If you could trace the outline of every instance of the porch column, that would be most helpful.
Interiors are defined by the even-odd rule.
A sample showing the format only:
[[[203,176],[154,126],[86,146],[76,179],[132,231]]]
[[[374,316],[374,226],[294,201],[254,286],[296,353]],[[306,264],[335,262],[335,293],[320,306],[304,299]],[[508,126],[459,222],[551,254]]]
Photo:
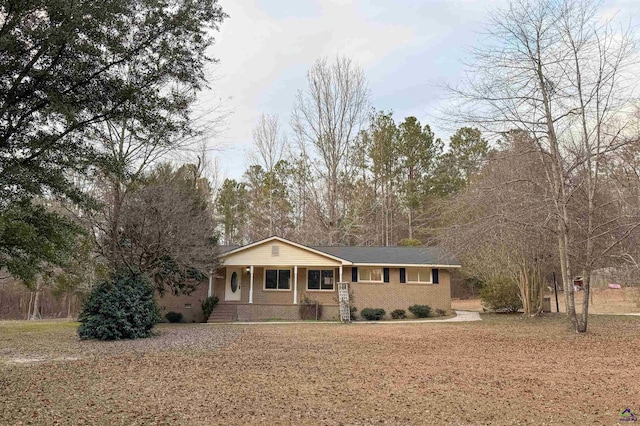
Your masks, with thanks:
[[[250,267],[250,280],[249,299],[249,303],[252,304],[253,302],[253,294],[254,274],[254,267],[252,264]]]
[[[298,274],[298,266],[294,266],[294,279],[293,304],[297,304],[297,294]]]
[[[342,264],[339,268],[339,282],[343,282],[343,267]]]
[[[212,295],[212,285],[213,271],[209,271],[209,282],[208,293],[208,297],[211,297]]]

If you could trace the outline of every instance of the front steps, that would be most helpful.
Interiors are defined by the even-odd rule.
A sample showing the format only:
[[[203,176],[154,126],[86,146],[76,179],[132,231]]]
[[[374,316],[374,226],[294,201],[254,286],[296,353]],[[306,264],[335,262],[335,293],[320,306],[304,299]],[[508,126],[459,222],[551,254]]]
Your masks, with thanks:
[[[224,322],[235,321],[237,318],[237,306],[233,304],[218,304],[214,309],[208,321],[209,323],[216,322]]]

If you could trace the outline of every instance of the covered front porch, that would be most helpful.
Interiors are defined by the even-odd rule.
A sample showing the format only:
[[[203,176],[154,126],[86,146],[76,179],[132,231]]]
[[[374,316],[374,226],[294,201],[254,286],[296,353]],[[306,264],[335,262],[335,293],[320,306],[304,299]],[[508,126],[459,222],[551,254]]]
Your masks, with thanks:
[[[337,283],[343,281],[343,267],[332,265],[319,266],[315,265],[259,265],[227,265],[216,271],[215,278],[211,277],[208,294],[210,296],[217,296],[220,302],[242,302],[250,304],[256,303],[297,304],[306,296],[311,298],[316,297],[327,301],[327,294],[337,294]]]
[[[344,268],[340,265],[226,265],[217,270],[215,278],[210,281],[209,295],[218,296],[219,302],[212,316],[211,321],[228,320],[257,320],[280,319],[293,320],[300,319],[299,304],[312,304],[317,302],[322,305],[322,314],[319,319],[339,319],[337,282],[342,282]]]
[[[232,249],[221,254],[220,258],[224,265],[218,269],[209,284],[209,294],[219,297],[219,306],[213,311],[226,312],[225,317],[232,316],[234,320],[299,319],[299,304],[319,303],[323,305],[323,319],[339,319],[337,282],[343,282],[344,266],[351,264],[342,259],[300,244],[276,237],[272,237],[255,243]]]

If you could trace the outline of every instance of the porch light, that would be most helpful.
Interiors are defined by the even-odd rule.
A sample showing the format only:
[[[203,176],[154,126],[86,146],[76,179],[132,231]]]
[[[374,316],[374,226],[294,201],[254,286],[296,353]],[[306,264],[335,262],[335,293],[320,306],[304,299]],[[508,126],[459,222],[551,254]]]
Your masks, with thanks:
[[[245,272],[247,274],[251,273],[250,272],[250,267],[248,267],[250,266],[246,267]]]

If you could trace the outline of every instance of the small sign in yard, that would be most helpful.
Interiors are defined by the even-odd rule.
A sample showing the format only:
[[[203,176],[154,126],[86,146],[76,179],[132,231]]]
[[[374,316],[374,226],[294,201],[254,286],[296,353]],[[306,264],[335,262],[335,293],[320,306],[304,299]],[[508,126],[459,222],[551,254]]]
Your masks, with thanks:
[[[623,287],[619,284],[610,284],[612,283],[608,284],[608,288],[613,289],[620,289]]]

